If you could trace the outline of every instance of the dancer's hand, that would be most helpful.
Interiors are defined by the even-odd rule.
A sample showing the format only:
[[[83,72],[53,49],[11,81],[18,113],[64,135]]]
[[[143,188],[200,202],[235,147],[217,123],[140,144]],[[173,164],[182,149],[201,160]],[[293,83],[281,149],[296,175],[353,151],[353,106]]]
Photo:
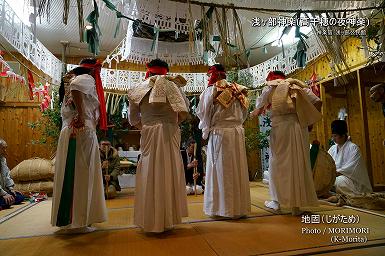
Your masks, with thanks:
[[[108,161],[106,160],[102,162],[102,169],[104,169],[108,168]]]
[[[104,175],[106,183],[107,181],[107,184],[110,180],[110,175]]]
[[[257,116],[261,115],[263,111],[263,108],[258,108],[260,109],[254,109],[251,113],[250,111],[250,116],[252,119]]]
[[[194,160],[186,166],[189,168],[190,170],[190,168],[194,168],[197,167],[198,163],[198,161],[196,160]]]
[[[83,116],[81,115],[77,115],[74,120],[74,127],[79,129],[80,128],[84,127],[85,125],[85,121]]]
[[[197,180],[200,175],[198,172],[193,174],[193,179],[196,180]]]

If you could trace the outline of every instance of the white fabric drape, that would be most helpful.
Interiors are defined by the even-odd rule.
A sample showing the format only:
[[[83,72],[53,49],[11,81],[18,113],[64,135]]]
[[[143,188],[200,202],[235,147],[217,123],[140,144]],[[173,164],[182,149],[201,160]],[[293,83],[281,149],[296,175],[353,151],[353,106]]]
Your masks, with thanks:
[[[315,190],[311,169],[309,147],[309,140],[307,127],[301,127],[296,110],[299,106],[295,106],[295,109],[290,109],[287,114],[282,114],[278,115],[273,111],[271,117],[272,123],[272,127],[270,135],[270,144],[271,156],[269,160],[269,187],[271,199],[279,202],[280,206],[293,207],[318,206],[318,201]],[[274,87],[270,85],[265,87],[256,102],[256,108],[261,108],[272,103]],[[313,94],[309,88],[303,88],[301,95],[307,101],[313,104],[321,100]],[[276,79],[270,83],[278,83],[283,80]]]
[[[240,102],[236,99],[227,109],[213,102],[215,90],[213,86],[208,88],[201,94],[199,103],[196,113],[200,120],[199,127],[202,131],[204,140],[209,137],[207,148],[207,153],[204,200],[204,211],[206,215],[216,216],[233,217],[247,215],[250,211],[250,194],[248,176],[248,170],[246,154],[244,129],[241,127],[247,116],[247,109],[242,108]]]
[[[74,228],[85,227],[91,224],[107,221],[107,210],[105,202],[103,186],[99,147],[95,129],[99,116],[99,104],[96,91],[94,78],[88,75],[80,75],[71,82],[70,89],[82,92],[83,102],[83,106],[85,114],[85,129],[76,134],[76,149],[74,185],[72,215],[72,222],[69,227]],[[63,127],[60,134],[56,156],[53,196],[51,222],[55,227],[60,202],[64,178],[69,139],[73,129],[69,125],[77,111],[71,109],[70,105],[66,106],[65,103],[66,99],[64,99],[61,111],[63,120]]]
[[[178,126],[178,117],[180,113],[174,111],[169,102],[163,103],[159,102],[155,103],[149,103],[149,98],[150,92],[143,97],[138,106],[131,100],[129,105],[130,111],[129,120],[132,125],[142,123],[141,137],[140,146],[141,154],[137,169],[136,178],[136,186],[134,216],[134,224],[139,226],[146,232],[162,232],[182,222],[182,217],[188,216],[184,169],[182,159],[180,152],[180,130]],[[188,110],[188,102],[182,96],[182,100],[186,103],[185,109]]]
[[[333,145],[328,152],[333,158],[335,162],[338,174],[339,173],[343,175],[336,177],[335,185],[336,187],[336,192],[339,193],[354,196],[372,192],[372,188],[369,179],[367,169],[364,162],[360,152],[359,147],[348,139],[342,147],[338,149],[338,145]]]

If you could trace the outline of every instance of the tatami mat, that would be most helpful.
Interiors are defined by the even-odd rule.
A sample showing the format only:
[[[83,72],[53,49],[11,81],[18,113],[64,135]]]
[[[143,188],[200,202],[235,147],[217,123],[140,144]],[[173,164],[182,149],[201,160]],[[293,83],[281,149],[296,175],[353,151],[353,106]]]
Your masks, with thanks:
[[[0,220],[8,215],[9,215],[28,205],[31,203],[27,201],[26,201],[21,204],[17,205],[12,205],[11,208],[7,209],[4,209],[0,211]]]
[[[183,224],[177,226],[175,230],[156,235],[145,234],[133,226],[133,209],[134,201],[133,190],[123,190],[116,199],[107,200],[109,222],[95,224],[97,232],[82,235],[62,236],[52,235],[58,229],[51,227],[50,222],[51,200],[39,203],[6,221],[0,225],[0,246],[1,256],[18,255],[94,255],[195,255],[260,255],[266,254],[289,255],[318,254],[324,251],[328,255],[348,249],[352,252],[369,252],[361,255],[374,255],[385,248],[385,218],[357,210],[326,205],[315,208],[306,209],[315,214],[334,216],[340,216],[359,215],[360,221],[356,224],[305,224],[300,216],[296,217],[289,215],[283,209],[283,215],[275,215],[264,208],[263,202],[269,198],[267,186],[259,183],[250,183],[252,203],[251,213],[246,219],[236,220],[213,220],[203,214],[203,196],[188,196],[188,204],[189,216],[183,219]],[[332,244],[330,240],[332,235],[327,233],[328,228],[335,227],[364,227],[370,230],[367,243]],[[326,230],[326,234],[305,234],[301,231],[306,227]],[[367,250],[361,247],[371,245]],[[356,254],[335,254],[339,255],[358,255]]]

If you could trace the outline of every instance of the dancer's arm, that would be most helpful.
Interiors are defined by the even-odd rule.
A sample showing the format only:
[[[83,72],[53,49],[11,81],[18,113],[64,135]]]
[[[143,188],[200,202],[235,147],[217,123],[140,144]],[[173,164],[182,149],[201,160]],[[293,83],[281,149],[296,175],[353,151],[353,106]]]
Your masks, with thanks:
[[[76,108],[77,114],[76,118],[74,121],[74,126],[75,128],[79,128],[84,127],[84,114],[83,97],[83,93],[77,90],[72,90],[71,92],[73,100],[74,103]]]

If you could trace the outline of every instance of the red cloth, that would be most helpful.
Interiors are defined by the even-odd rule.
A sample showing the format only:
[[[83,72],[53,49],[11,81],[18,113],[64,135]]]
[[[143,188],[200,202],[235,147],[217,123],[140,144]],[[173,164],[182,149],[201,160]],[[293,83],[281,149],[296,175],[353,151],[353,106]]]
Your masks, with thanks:
[[[211,75],[208,81],[208,86],[212,86],[214,84],[218,81],[224,79],[226,79],[226,73],[223,71],[221,71],[217,70],[215,66],[211,66],[213,67],[210,67],[207,73]]]
[[[100,77],[101,67],[102,67],[101,63],[98,59],[95,64],[80,64],[81,67],[84,67],[93,69],[93,74],[92,74],[95,80],[96,85],[96,89],[100,105],[100,111],[99,128],[102,130],[106,131],[107,129],[107,117],[105,101],[104,95],[104,91],[102,86],[101,75]]]
[[[29,70],[27,71],[28,75],[28,80],[29,94],[30,100],[33,100],[33,88],[35,87],[34,82],[33,76],[31,71]]]
[[[276,74],[272,71],[271,70],[268,74],[267,79],[266,77],[266,81],[270,81],[278,79],[285,79],[285,76],[277,74]]]
[[[313,70],[313,73],[310,79],[311,81],[311,89],[314,94],[318,97],[320,97],[320,90],[319,85],[315,84],[317,83],[317,76],[315,72]]]
[[[150,76],[150,72],[151,74],[162,75],[166,75],[168,71],[167,72],[167,68],[158,66],[148,67],[146,64],[147,69],[146,76],[145,74],[145,79],[146,79]]]

